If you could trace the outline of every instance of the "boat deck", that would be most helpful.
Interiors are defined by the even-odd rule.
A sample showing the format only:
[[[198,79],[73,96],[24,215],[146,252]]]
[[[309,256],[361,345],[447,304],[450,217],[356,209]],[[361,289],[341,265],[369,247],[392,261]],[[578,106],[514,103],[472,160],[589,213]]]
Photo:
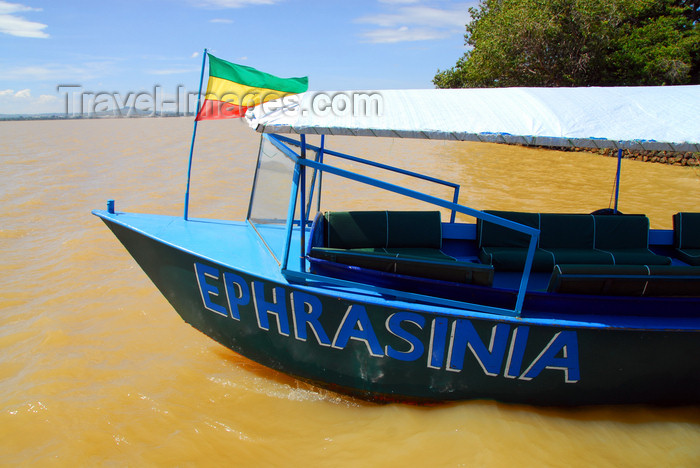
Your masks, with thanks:
[[[129,228],[181,250],[187,251],[212,262],[233,268],[257,276],[262,276],[277,281],[285,281],[280,271],[279,264],[271,255],[259,255],[262,249],[267,250],[266,246],[248,223],[244,221],[233,221],[191,218],[187,221],[181,217],[121,212],[112,213],[94,209],[93,214],[110,221]],[[271,230],[271,235],[279,235],[280,240],[284,238],[284,229]]]

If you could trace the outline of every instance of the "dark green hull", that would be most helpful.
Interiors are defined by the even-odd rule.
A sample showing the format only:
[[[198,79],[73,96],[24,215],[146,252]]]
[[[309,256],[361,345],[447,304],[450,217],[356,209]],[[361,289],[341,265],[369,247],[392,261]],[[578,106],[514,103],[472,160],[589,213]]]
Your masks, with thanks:
[[[581,321],[571,322],[532,318],[513,318],[458,311],[432,312],[382,305],[380,300],[361,302],[340,298],[331,291],[306,287],[245,273],[204,258],[188,250],[100,215],[137,262],[185,321],[228,348],[263,365],[317,385],[353,395],[375,399],[430,401],[485,399],[541,405],[567,405],[641,403],[679,405],[700,403],[700,336],[693,324],[667,327],[614,327]]]

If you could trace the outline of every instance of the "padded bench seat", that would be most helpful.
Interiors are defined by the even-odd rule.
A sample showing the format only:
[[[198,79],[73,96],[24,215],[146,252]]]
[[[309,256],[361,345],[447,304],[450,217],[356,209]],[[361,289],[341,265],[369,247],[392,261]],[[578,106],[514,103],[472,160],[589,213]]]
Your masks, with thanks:
[[[550,272],[556,264],[642,265],[670,265],[671,258],[654,254],[648,247],[649,221],[645,215],[599,215],[577,214],[534,213],[495,211],[486,212],[521,224],[539,229],[540,235],[533,261],[532,271]],[[521,271],[524,267],[530,236],[501,226],[494,223],[477,220],[477,236],[480,260],[495,267],[497,271]]]
[[[352,211],[348,212],[328,212],[317,216],[313,224],[308,254],[308,258],[313,268],[322,270],[326,262],[384,272],[390,274],[444,281],[490,286],[493,281],[493,266],[458,261],[440,250],[442,246],[442,227],[440,211]]]
[[[675,252],[681,260],[690,265],[700,266],[700,213],[681,212],[673,215],[674,241]]]
[[[394,249],[390,252],[383,249],[337,249],[318,247],[312,247],[310,257],[363,268],[402,275],[454,282],[487,286],[492,286],[494,272],[492,266],[468,262],[460,262],[436,249],[422,249],[424,255],[416,255],[415,249]]]
[[[700,296],[700,267],[686,266],[654,265],[555,265],[547,290],[549,292],[573,294],[624,296]]]

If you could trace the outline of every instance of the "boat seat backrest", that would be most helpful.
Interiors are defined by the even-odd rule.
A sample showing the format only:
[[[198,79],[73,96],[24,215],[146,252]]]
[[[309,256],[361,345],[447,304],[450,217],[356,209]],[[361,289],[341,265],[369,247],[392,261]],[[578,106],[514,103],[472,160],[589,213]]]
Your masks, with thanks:
[[[532,227],[538,228],[540,232],[538,247],[544,249],[556,249],[560,248],[575,249],[633,249],[648,248],[649,228],[649,219],[643,215],[599,215],[577,214],[508,212],[504,211],[484,211],[491,214]],[[480,248],[487,247],[527,248],[529,244],[529,235],[488,222],[478,220],[477,235]]]
[[[595,220],[592,215],[582,214],[556,214],[542,213],[540,216],[540,236],[539,247],[544,249],[557,248],[582,249],[589,249],[593,248],[595,237]]]
[[[595,248],[604,250],[627,249],[644,249],[648,248],[649,235],[649,219],[643,215],[599,215],[593,216],[595,221]]]
[[[674,241],[674,247],[681,249],[700,249],[700,213],[696,212],[680,212],[673,215]]]
[[[489,222],[479,219],[477,222],[477,229],[478,247],[501,247],[528,248],[531,237],[527,234]],[[539,229],[539,214],[535,213],[500,211],[486,210],[485,213],[491,214],[508,220]]]
[[[633,265],[666,265],[671,263],[671,258],[653,253],[648,247],[649,237],[649,219],[643,215],[604,215],[548,213],[531,213],[488,211],[488,213],[539,229],[539,238],[534,254],[532,266],[533,271],[550,271],[555,264],[610,264]],[[507,271],[521,271],[525,264],[529,242],[528,235],[478,219],[477,224],[477,236],[479,248],[479,260],[492,265],[498,270]]]
[[[325,247],[344,249],[373,248],[432,248],[439,249],[442,245],[442,229],[440,211],[344,211],[342,212],[328,212],[324,214],[325,222]]]

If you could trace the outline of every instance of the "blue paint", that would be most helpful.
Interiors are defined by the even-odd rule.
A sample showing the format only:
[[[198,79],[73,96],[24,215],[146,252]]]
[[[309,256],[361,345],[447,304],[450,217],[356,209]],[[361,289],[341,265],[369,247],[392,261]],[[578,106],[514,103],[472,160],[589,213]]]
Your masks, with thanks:
[[[199,263],[195,263],[195,272],[200,293],[205,308],[220,315],[228,316],[228,311],[222,306],[211,301],[211,296],[218,297],[219,295],[219,288],[207,282],[207,277],[217,281],[220,274],[218,269]]]
[[[364,306],[360,305],[351,305],[348,309],[338,329],[332,345],[333,348],[344,349],[350,339],[360,341],[365,343],[371,355],[375,357],[383,357],[384,353],[375,333]]]
[[[580,380],[577,334],[573,331],[561,331],[555,335],[546,347],[523,374],[520,378],[524,380],[530,380],[536,377],[545,369],[563,370],[565,374],[565,382],[570,383],[574,383]]]
[[[520,376],[524,356],[529,334],[529,327],[524,326],[522,327],[516,327],[513,332],[508,357],[506,361],[506,368],[504,376],[508,378],[516,378]]]
[[[500,373],[506,349],[510,326],[502,323],[493,326],[490,343],[487,349],[470,320],[458,319],[453,324],[453,333],[448,361],[448,370],[457,372],[463,369],[467,346],[469,348],[486,375],[495,376]]]
[[[197,128],[197,120],[195,117],[193,128],[193,132],[188,162],[187,180],[185,198],[183,219],[188,220],[189,199],[193,153]],[[200,102],[202,93],[201,93],[203,81],[204,71],[207,55],[207,50],[205,47],[203,54],[198,95],[197,104],[197,114],[200,110]]]
[[[617,166],[615,183],[615,187],[614,213],[618,214],[619,187],[621,172],[621,166],[623,149],[619,148],[617,156]]]
[[[323,346],[330,346],[331,342],[318,319],[322,313],[322,305],[320,300],[315,296],[299,291],[290,293],[292,309],[292,315],[295,333],[295,337],[302,341],[307,341],[307,330],[310,329],[314,334],[318,343]]]
[[[438,317],[433,320],[430,338],[428,362],[428,367],[436,369],[441,369],[443,365],[444,361],[446,338],[448,327],[448,320],[444,317]]]
[[[239,306],[245,306],[249,304],[251,298],[249,289],[244,279],[235,273],[229,272],[225,272],[223,276],[226,295],[230,313],[233,319],[240,320],[240,315]]]
[[[324,149],[324,139],[325,135],[321,135],[321,145],[318,147],[305,143],[305,135],[301,134],[301,143],[291,138],[278,134],[273,136],[280,141],[291,145],[304,147],[316,151],[322,155],[324,152],[329,155],[388,171],[393,172],[445,186],[453,188],[453,203],[458,203],[460,186],[458,184],[404,169],[388,165],[335,151]],[[456,212],[452,209],[450,222],[454,224]],[[323,163],[322,156],[316,162]]]
[[[425,318],[418,314],[410,312],[398,312],[393,314],[387,319],[386,328],[392,334],[406,342],[409,346],[408,351],[398,351],[390,345],[386,345],[386,355],[397,360],[408,361],[414,361],[422,357],[424,350],[424,346],[421,340],[400,326],[405,322],[410,323],[421,330],[425,324]]]
[[[259,328],[270,331],[268,313],[276,316],[279,333],[285,336],[290,336],[290,330],[283,287],[276,287],[272,288],[272,302],[265,300],[265,283],[257,281],[252,282],[253,288],[253,300]]]

